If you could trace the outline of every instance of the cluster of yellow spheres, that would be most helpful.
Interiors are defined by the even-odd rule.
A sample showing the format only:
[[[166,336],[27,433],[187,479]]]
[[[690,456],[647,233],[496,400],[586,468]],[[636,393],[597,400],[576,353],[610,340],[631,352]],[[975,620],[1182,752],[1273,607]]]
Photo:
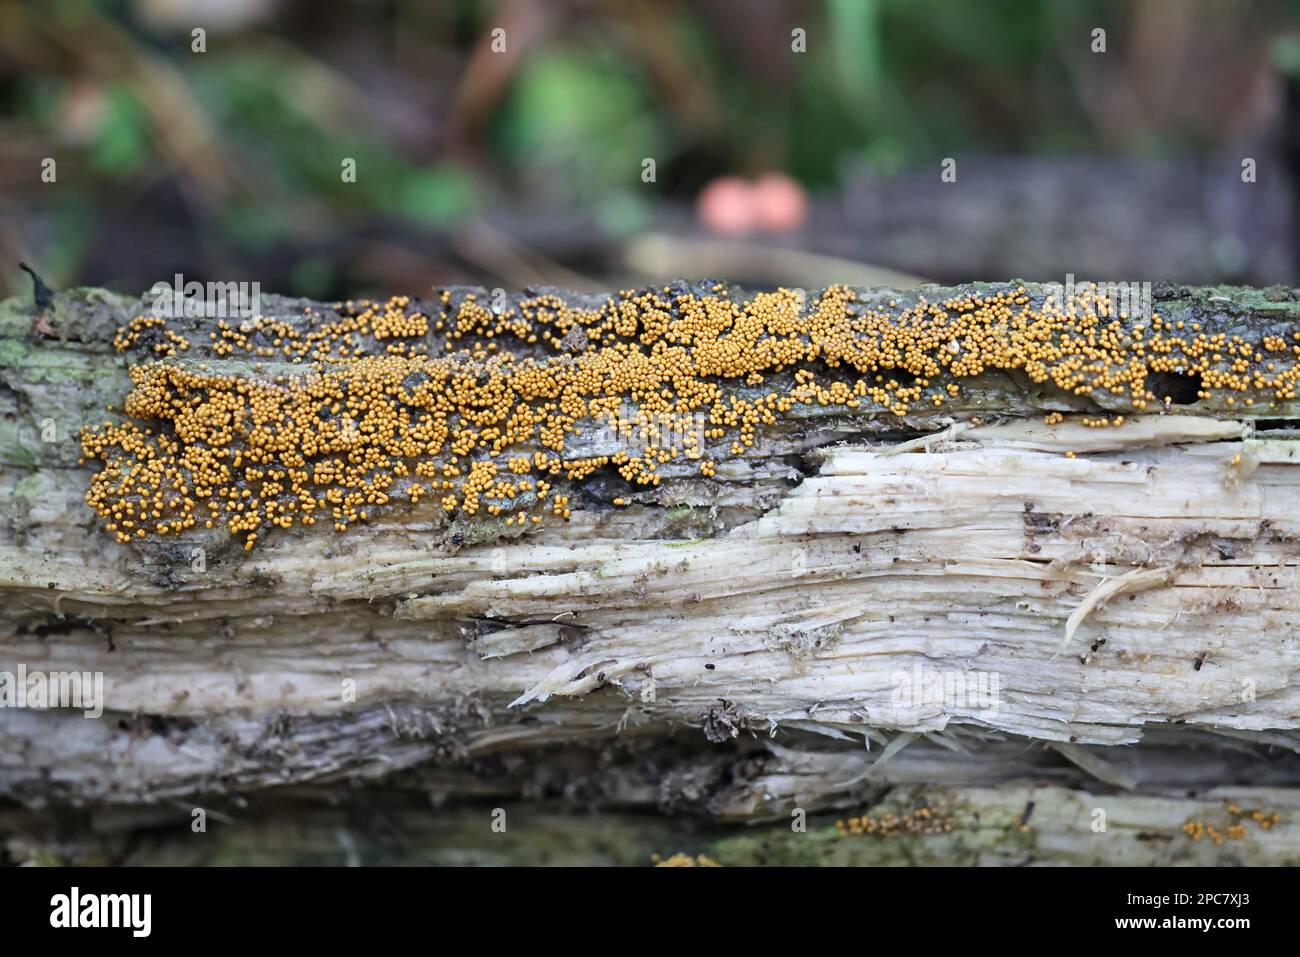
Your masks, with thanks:
[[[684,853],[677,853],[665,858],[656,853],[651,855],[651,863],[656,867],[722,867],[716,860],[704,854],[700,854],[693,857]]]
[[[836,832],[839,839],[854,836],[894,837],[943,834],[953,830],[953,824],[948,814],[925,806],[901,813],[887,811],[876,817],[866,815],[835,821]]]
[[[1257,809],[1247,809],[1230,802],[1226,807],[1232,821],[1220,830],[1213,825],[1199,820],[1190,820],[1184,823],[1182,829],[1188,836],[1197,841],[1207,837],[1217,845],[1222,845],[1225,840],[1240,840],[1247,836],[1247,823],[1253,823],[1266,832],[1281,821],[1281,815],[1277,812],[1267,812]]]
[[[1300,337],[1265,336],[1257,343],[1152,317],[1124,317],[1093,287],[1082,287],[1069,302],[1035,301],[1022,286],[906,305],[860,298],[847,287],[830,287],[810,302],[791,289],[739,297],[718,284],[705,291],[625,290],[590,308],[577,308],[556,295],[538,295],[495,308],[469,293],[414,303],[406,297],[344,303],[294,319],[221,320],[203,333],[179,333],[166,318],[141,315],[119,331],[114,345],[136,357],[123,410],[130,419],[83,430],[83,455],[102,464],[85,498],[120,541],[223,526],[250,548],[269,528],[324,523],[341,532],[387,505],[427,503],[449,514],[500,516],[506,524],[533,527],[547,515],[568,520],[572,503],[560,491],[604,468],[616,472],[631,489],[659,486],[661,466],[681,460],[707,480],[716,476],[717,458],[745,454],[761,427],[776,424],[799,404],[874,410],[897,416],[941,407],[961,396],[962,382],[990,370],[1018,370],[1032,380],[1080,396],[1118,395],[1136,411],[1172,402],[1149,387],[1153,372],[1195,377],[1199,397],[1224,392],[1244,403],[1295,399]],[[703,417],[706,426],[675,444],[649,442],[608,454],[577,456],[568,451],[585,425],[619,416],[630,404],[640,416]],[[1119,425],[1123,417],[1099,416],[1088,424]]]

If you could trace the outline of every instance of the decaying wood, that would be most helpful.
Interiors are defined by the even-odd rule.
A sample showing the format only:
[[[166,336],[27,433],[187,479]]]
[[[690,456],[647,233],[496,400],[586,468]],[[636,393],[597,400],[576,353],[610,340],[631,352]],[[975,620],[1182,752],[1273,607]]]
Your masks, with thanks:
[[[1027,782],[1051,781],[1033,852],[1042,860],[1088,860],[1087,788],[1106,793],[1124,827],[1172,833],[1114,854],[1148,864],[1232,853],[1255,861],[1296,859],[1292,825],[1217,852],[1177,830],[1223,797],[1185,796],[1228,781],[1269,786],[1256,803],[1290,808],[1300,781],[1297,537],[1300,533],[1300,469],[1293,403],[1233,410],[1212,399],[1134,415],[1121,428],[1086,429],[1078,419],[1098,406],[1006,374],[989,374],[943,411],[899,417],[808,408],[703,480],[685,468],[617,510],[610,503],[627,489],[596,475],[574,489],[573,521],[523,532],[489,520],[448,522],[436,504],[397,507],[342,535],[298,528],[248,552],[208,535],[198,571],[189,540],[121,546],[94,527],[76,435],[127,391],[124,362],[110,347],[115,327],[143,310],[141,302],[84,289],[59,295],[44,332],[34,332],[29,302],[0,303],[0,667],[104,672],[107,710],[101,721],[70,712],[0,709],[0,794],[32,807],[139,804],[362,780],[435,792],[465,796],[528,795],[525,784],[498,787],[476,762],[605,748],[652,749],[657,781],[703,767],[706,782],[677,804],[634,774],[613,774],[630,791],[603,804],[694,811],[722,821],[772,820],[794,809],[843,810],[911,785],[952,785],[967,802],[1018,813]],[[1157,289],[1157,310],[1243,330],[1300,330],[1300,294],[1292,290]],[[831,859],[1013,860],[1023,847],[917,836],[890,850],[817,850]],[[302,301],[263,299],[266,313],[301,323]],[[709,843],[751,861],[766,837]],[[571,454],[594,455],[594,437]]]
[[[47,816],[21,810],[0,812],[0,851],[21,862],[156,865],[586,864],[637,865],[683,853],[725,865],[1290,865],[1300,858],[1295,789],[1218,788],[1192,798],[1097,793],[1084,789],[1024,783],[997,787],[896,788],[868,812],[874,819],[901,818],[922,808],[940,825],[933,833],[857,833],[837,828],[831,818],[809,818],[804,832],[783,823],[738,829],[695,819],[606,810],[599,814],[579,813],[549,801],[533,801],[504,808],[464,806],[442,809],[391,794],[346,804],[264,801],[229,813],[211,812],[204,832],[194,833],[189,807],[107,808],[65,819],[55,828]],[[1263,827],[1250,816],[1262,807],[1279,818]],[[493,812],[505,811],[505,830],[492,829]]]

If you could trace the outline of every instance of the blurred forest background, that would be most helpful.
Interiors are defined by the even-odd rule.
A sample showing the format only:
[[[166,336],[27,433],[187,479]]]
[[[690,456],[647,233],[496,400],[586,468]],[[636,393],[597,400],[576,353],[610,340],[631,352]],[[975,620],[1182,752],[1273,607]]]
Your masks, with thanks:
[[[1300,188],[1300,0],[659,0],[337,0],[0,0],[0,295],[31,292],[16,263],[28,261],[55,287],[90,283],[136,293],[161,280],[260,281],[263,290],[328,299],[400,291],[422,296],[431,284],[627,286],[679,275],[721,276],[761,285],[997,278],[1297,282],[1296,196]],[[956,182],[941,181],[944,158],[956,160]],[[57,181],[42,182],[44,159],[57,161]],[[356,182],[340,176],[344,158],[356,160]],[[1242,182],[1244,159],[1254,160],[1255,182]],[[194,52],[193,29],[205,30],[205,51]],[[1094,52],[1095,29],[1105,29],[1106,52]],[[505,51],[492,49],[495,29],[504,29]]]

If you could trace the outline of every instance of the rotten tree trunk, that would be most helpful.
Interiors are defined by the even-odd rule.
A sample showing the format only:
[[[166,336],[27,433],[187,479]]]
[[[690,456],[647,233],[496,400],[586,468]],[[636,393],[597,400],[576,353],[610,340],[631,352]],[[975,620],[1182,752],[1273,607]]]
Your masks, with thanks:
[[[1294,401],[1232,409],[1219,398],[1175,404],[1155,415],[1034,385],[1019,375],[988,372],[944,410],[902,417],[809,406],[704,479],[685,469],[615,509],[626,488],[596,477],[575,487],[572,521],[522,532],[496,520],[448,521],[435,504],[397,507],[340,537],[322,528],[274,536],[250,553],[208,537],[199,571],[189,542],[116,544],[81,501],[89,480],[76,437],[130,388],[112,334],[144,309],[140,301],[85,289],[60,295],[43,321],[16,299],[0,304],[0,591],[0,670],[102,671],[107,711],[97,722],[69,712],[0,708],[0,795],[32,807],[144,805],[359,780],[457,798],[574,797],[572,782],[531,780],[554,753],[597,755],[602,785],[576,791],[595,806],[693,811],[721,821],[764,820],[889,800],[890,788],[950,786],[948,816],[958,835],[905,835],[906,852],[846,850],[832,827],[816,850],[770,850],[790,837],[711,838],[697,847],[746,863],[764,840],[772,858],[839,861],[1086,860],[1090,854],[1147,863],[1221,858],[1294,863],[1300,717],[1297,564],[1300,500]],[[1161,316],[1258,337],[1300,330],[1296,291],[1167,288],[1155,295]],[[1181,825],[1215,817],[1227,800],[1284,817],[1267,843],[1197,842]],[[1108,807],[1126,840],[1089,852],[1089,814]],[[265,314],[301,324],[303,301],[264,299]],[[1122,428],[1084,428],[1081,417],[1127,413]],[[1186,796],[1221,784],[1247,789],[1234,795]],[[1001,822],[996,850],[983,850],[992,818]],[[917,295],[871,289],[858,295],[903,300]],[[932,299],[997,287],[922,291]],[[598,454],[595,435],[571,454]],[[1038,818],[1021,823],[1027,793]]]

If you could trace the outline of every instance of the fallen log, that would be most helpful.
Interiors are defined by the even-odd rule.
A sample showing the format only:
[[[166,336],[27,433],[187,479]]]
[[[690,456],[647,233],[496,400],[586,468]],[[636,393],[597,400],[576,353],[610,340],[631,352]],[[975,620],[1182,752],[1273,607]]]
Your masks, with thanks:
[[[826,765],[791,791],[754,772],[745,800],[701,801],[692,809],[723,820],[772,819],[772,808],[846,808],[916,747],[966,749],[977,763],[1005,742],[1041,741],[1108,787],[1137,788],[1107,752],[1148,740],[1291,758],[1300,707],[1295,640],[1297,499],[1295,382],[1300,302],[1294,289],[1156,287],[1149,309],[1126,314],[1098,289],[1071,296],[1037,284],[750,294],[708,282],[607,298],[534,289],[513,296],[460,288],[380,306],[263,298],[260,318],[225,325],[195,315],[151,323],[153,303],[86,289],[63,293],[38,318],[26,301],[0,303],[0,590],[0,671],[102,673],[103,721],[60,710],[0,708],[0,793],[32,806],[155,802],[353,780],[392,782],[400,775],[497,756],[687,735],[726,748],[766,740]],[[447,391],[519,384],[491,344],[508,341],[520,366],[574,388],[606,376],[577,406],[555,399],[563,437],[515,429],[513,446],[490,448],[498,400],[469,391],[446,417],[448,446],[420,450],[374,504],[346,505],[356,488],[375,498],[373,469],[329,499],[338,475],[391,436],[347,403],[378,381],[404,414],[439,400],[416,376],[441,376]],[[136,463],[174,462],[190,488],[212,460],[184,456],[219,449],[231,490],[257,503],[255,524],[226,504],[158,508],[158,530],[113,521],[144,502],[124,477]],[[257,430],[255,396],[283,412],[321,381],[341,390],[341,408],[291,444]],[[306,446],[304,472],[337,458],[285,526],[291,496],[265,476]],[[513,455],[548,467],[471,491],[451,471]],[[704,425],[674,433],[689,456],[624,412],[663,411]],[[215,396],[248,399],[227,447],[213,442]],[[931,759],[926,784],[963,783],[963,763]],[[758,330],[715,366],[705,343],[725,343],[753,319]],[[482,408],[493,413],[454,463],[453,439]],[[619,393],[610,385],[632,362],[654,374]],[[810,736],[857,744],[817,759]],[[325,345],[311,335],[330,322],[354,326]],[[422,476],[441,477],[440,493],[409,494]],[[335,521],[302,522],[316,498]],[[1289,765],[1272,771],[1282,789],[1294,783]],[[694,367],[662,366],[685,352]]]
[[[1050,785],[1022,783],[997,787],[898,788],[861,811],[737,830],[694,819],[611,810],[585,814],[551,801],[431,809],[426,802],[386,793],[357,797],[345,803],[269,800],[227,813],[212,812],[198,833],[189,808],[105,808],[51,825],[50,817],[23,810],[0,812],[1,851],[20,863],[147,865],[553,865],[719,864],[724,866],[1069,865],[1169,866],[1292,865],[1300,856],[1294,789],[1220,788],[1194,798],[1104,794]]]

